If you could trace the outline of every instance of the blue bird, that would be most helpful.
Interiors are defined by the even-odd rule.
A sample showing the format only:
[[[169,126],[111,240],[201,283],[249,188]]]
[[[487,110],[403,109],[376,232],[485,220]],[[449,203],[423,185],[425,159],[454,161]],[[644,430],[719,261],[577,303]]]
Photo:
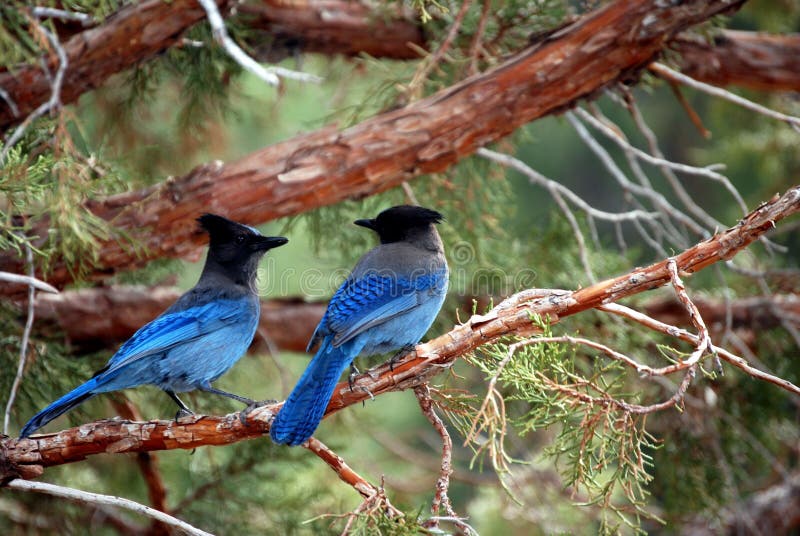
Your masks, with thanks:
[[[196,286],[184,294],[160,316],[138,330],[94,376],[35,415],[22,429],[20,437],[27,437],[52,420],[98,394],[149,384],[160,386],[181,408],[176,417],[193,413],[175,394],[195,389],[231,398],[249,405],[256,403],[252,400],[213,388],[210,384],[231,368],[246,351],[252,340],[258,324],[260,305],[255,286],[256,274],[259,260],[268,250],[287,243],[287,238],[262,236],[257,230],[216,215],[206,214],[198,218],[199,225],[210,235],[210,244],[204,269]]]
[[[356,220],[356,224],[376,231],[381,243],[362,257],[346,280],[333,296],[308,345],[309,352],[319,343],[317,352],[271,424],[270,435],[273,441],[280,444],[299,445],[312,436],[323,416],[337,382],[342,374],[359,354],[369,355],[409,349],[416,345],[432,324],[442,306],[448,285],[448,270],[441,238],[433,225],[442,221],[443,216],[434,210],[413,206],[397,206],[381,212],[375,219]]]

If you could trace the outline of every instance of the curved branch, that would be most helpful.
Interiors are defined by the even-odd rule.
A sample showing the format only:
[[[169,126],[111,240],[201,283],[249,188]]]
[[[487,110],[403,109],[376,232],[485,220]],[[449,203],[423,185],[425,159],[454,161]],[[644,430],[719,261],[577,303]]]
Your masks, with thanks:
[[[87,208],[137,241],[142,248],[134,250],[127,241],[103,242],[90,277],[103,278],[118,270],[138,267],[155,258],[196,256],[202,236],[193,221],[197,214],[212,209],[239,221],[254,224],[385,191],[413,177],[438,172],[534,119],[561,112],[581,99],[591,98],[608,85],[632,79],[658,55],[667,41],[686,27],[739,7],[744,0],[695,2],[669,6],[658,0],[618,1],[587,15],[488,72],[466,80],[406,107],[378,115],[343,131],[328,127],[263,149],[232,163],[216,162],[198,167],[186,175],[134,192],[125,193],[89,203]],[[57,287],[72,281],[72,273],[62,260],[52,259],[53,269],[46,279]],[[0,255],[0,270],[20,272],[20,260],[9,253]],[[47,222],[42,222],[30,233],[46,237]]]
[[[194,536],[214,536],[209,533],[199,529],[183,521],[158,510],[125,498],[89,492],[42,482],[31,482],[23,480],[13,480],[7,484],[8,488],[23,491],[32,491],[47,494],[90,505],[107,505],[127,509],[145,516],[165,525],[176,528],[185,533]]]
[[[669,283],[668,259],[576,291],[530,289],[511,296],[485,315],[476,315],[447,333],[417,347],[415,355],[392,367],[386,363],[357,377],[352,391],[347,381],[339,383],[327,408],[326,416],[382,393],[415,388],[453,365],[456,359],[480,346],[509,335],[526,335],[536,331],[531,320],[535,315],[555,323],[561,318],[617,301]],[[101,420],[57,433],[39,435],[26,439],[7,439],[0,442],[0,481],[18,477],[33,478],[42,474],[45,467],[78,461],[99,453],[141,452],[228,444],[248,439],[260,438],[268,433],[270,420],[281,406],[276,404],[253,409],[243,425],[238,413],[225,416],[192,416],[175,421],[134,422],[119,420]],[[796,186],[781,197],[764,204],[749,214],[735,226],[714,236],[671,258],[681,273],[690,274],[723,260],[727,260],[774,227],[776,222],[800,211],[800,186]],[[797,394],[800,388],[785,381],[783,387]]]

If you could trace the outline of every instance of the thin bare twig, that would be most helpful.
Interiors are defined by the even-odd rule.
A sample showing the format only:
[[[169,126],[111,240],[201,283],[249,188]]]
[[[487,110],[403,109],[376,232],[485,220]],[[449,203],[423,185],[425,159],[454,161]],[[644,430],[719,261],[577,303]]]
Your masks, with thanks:
[[[642,313],[625,306],[614,303],[600,305],[597,309],[615,314],[632,320],[650,328],[694,344],[699,344],[699,337],[683,329],[662,322]],[[784,379],[752,367],[746,360],[720,347],[713,346],[709,349],[725,361],[739,368],[749,375],[778,386],[788,391],[800,396],[800,387]]]
[[[195,527],[179,519],[149,507],[124,498],[114,496],[98,494],[42,482],[15,479],[7,484],[7,488],[23,491],[32,491],[64,498],[77,502],[92,505],[107,505],[127,509],[166,524],[193,536],[212,536],[211,534]]]
[[[396,510],[389,502],[385,492],[385,482],[382,476],[380,486],[376,488],[376,493],[370,497],[366,497],[357,508],[346,516],[348,519],[340,536],[345,536],[349,534],[353,523],[362,514],[368,516],[374,515],[378,510],[386,510],[390,517],[395,517],[402,516],[402,513]]]
[[[415,388],[414,392],[422,412],[438,433],[442,441],[442,454],[440,470],[436,485],[436,489],[431,506],[431,512],[434,516],[430,521],[429,528],[438,528],[438,523],[436,519],[442,507],[447,515],[454,518],[458,518],[453,509],[448,496],[449,485],[452,472],[452,451],[453,445],[452,440],[444,424],[434,410],[434,404],[431,398],[429,385],[426,383]]]
[[[338,455],[329,448],[324,443],[312,437],[302,444],[302,446],[312,452],[325,462],[337,475],[341,480],[351,486],[366,500],[372,500],[381,495],[381,489],[370,483],[356,472]],[[386,510],[390,517],[400,517],[403,515],[401,511],[394,507],[384,496]]]
[[[22,275],[1,271],[0,272],[0,281],[22,284],[34,287],[37,290],[50,293],[57,294],[59,293],[58,289],[47,283],[29,275]]]
[[[725,189],[729,191],[741,209],[743,214],[747,214],[747,207],[741,195],[726,176],[716,172],[715,170],[725,166],[721,164],[714,164],[704,167],[698,167],[671,161],[662,157],[654,156],[634,146],[619,132],[612,129],[591,114],[581,108],[575,108],[575,113],[602,133],[608,138],[613,141],[624,151],[649,164],[660,167],[664,167],[682,173],[704,177],[721,183]]]
[[[74,21],[80,22],[85,27],[90,26],[96,23],[96,20],[89,14],[48,7],[36,6],[32,10],[33,15],[38,18],[55,18],[63,20]]]
[[[471,42],[468,55],[470,59],[468,75],[476,74],[478,71],[478,57],[480,53],[482,42],[489,16],[491,5],[491,0],[483,0],[479,22]]]
[[[665,79],[679,83],[708,94],[728,101],[747,109],[774,119],[785,122],[800,133],[800,117],[793,116],[781,113],[739,96],[722,88],[701,82],[672,69],[658,62],[654,62],[649,65],[648,70]]]
[[[672,205],[663,195],[656,191],[631,182],[619,168],[607,151],[602,146],[589,132],[573,112],[566,112],[565,116],[581,139],[598,158],[617,181],[625,192],[645,198],[654,204],[660,212],[684,225],[699,236],[706,236],[710,233],[687,215]]]
[[[636,210],[618,213],[613,213],[601,210],[591,206],[583,199],[568,188],[554,180],[549,178],[538,172],[520,160],[512,156],[485,148],[481,148],[476,151],[477,155],[515,170],[524,175],[532,184],[536,184],[546,188],[550,191],[561,194],[583,211],[592,217],[600,220],[612,222],[622,222],[636,219],[653,220],[658,217],[658,213]]]
[[[696,346],[695,350],[685,362],[687,364],[692,365],[696,364],[705,353],[713,348],[709,333],[704,321],[698,309],[689,297],[687,292],[678,272],[677,264],[674,258],[670,258],[667,263],[667,268],[669,272],[673,286],[679,299],[684,305],[688,312],[692,323],[698,331]]]
[[[723,224],[711,216],[693,200],[673,171],[668,166],[659,165],[658,167],[678,198],[688,211],[711,228],[722,228]],[[636,126],[646,140],[650,153],[659,159],[666,160],[665,156],[659,147],[657,137],[644,119],[632,95],[627,87],[621,87],[623,104],[630,114]]]
[[[68,66],[68,61],[66,53],[61,45],[57,35],[40,24],[37,29],[44,34],[52,47],[55,51],[59,60],[59,65],[55,76],[52,81],[52,90],[50,99],[40,105],[26,117],[24,121],[18,125],[11,135],[6,139],[0,157],[0,166],[2,166],[7,156],[11,149],[24,135],[28,127],[38,118],[48,112],[58,109],[61,105],[60,95],[65,72]]]
[[[214,0],[197,0],[205,10],[215,39],[236,62],[243,68],[269,84],[276,86],[280,83],[280,77],[306,82],[320,83],[323,79],[315,75],[296,71],[277,66],[265,68],[243,51],[229,35],[226,28],[222,17]]]
[[[473,0],[464,0],[462,3],[446,36],[440,47],[431,55],[424,60],[408,85],[407,93],[412,93],[418,90],[430,73],[439,63],[449,49],[459,30],[466,14]]]
[[[409,202],[414,205],[419,206],[421,205],[417,199],[413,190],[408,182],[402,182],[401,186]]]
[[[26,262],[28,266],[29,273],[28,278],[28,293],[27,316],[20,344],[18,368],[12,384],[4,414],[3,429],[3,434],[7,435],[10,418],[10,414],[20,385],[22,380],[27,358],[27,351],[31,332],[34,320],[34,301],[36,288],[34,275],[35,271],[34,267],[32,249],[26,241],[24,245],[25,250]]]

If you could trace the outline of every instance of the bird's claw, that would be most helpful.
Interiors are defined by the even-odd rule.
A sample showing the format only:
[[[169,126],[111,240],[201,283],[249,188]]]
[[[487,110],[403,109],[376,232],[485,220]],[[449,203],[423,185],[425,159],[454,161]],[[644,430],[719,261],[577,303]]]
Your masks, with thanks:
[[[371,391],[367,388],[363,386],[359,386],[359,389],[363,391],[367,394],[368,394],[371,400],[374,402],[375,398]],[[362,401],[362,407],[365,407],[367,401],[363,400]]]
[[[277,403],[277,400],[269,399],[270,400],[255,401],[251,401],[244,409],[239,412],[239,417],[240,421],[243,426],[247,426],[247,415],[256,408]]]
[[[348,377],[348,381],[349,387],[351,394],[354,390],[353,388],[354,386],[354,378],[360,374],[360,372],[356,366],[352,363],[350,365],[350,373]]]

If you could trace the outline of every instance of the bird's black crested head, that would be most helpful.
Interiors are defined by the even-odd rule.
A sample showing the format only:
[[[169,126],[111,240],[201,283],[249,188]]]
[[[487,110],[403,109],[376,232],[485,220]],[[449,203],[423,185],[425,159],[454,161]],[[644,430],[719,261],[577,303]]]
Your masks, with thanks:
[[[209,250],[205,272],[222,273],[240,284],[252,284],[255,277],[258,261],[263,254],[270,249],[281,246],[289,241],[283,237],[271,237],[262,235],[259,231],[249,226],[241,224],[215,214],[204,214],[197,219],[201,228],[208,232],[210,239]]]
[[[382,244],[401,241],[425,232],[434,230],[432,225],[440,223],[444,218],[442,214],[434,210],[418,206],[406,205],[400,205],[385,210],[373,219],[356,220],[355,224],[374,230],[379,235]]]

